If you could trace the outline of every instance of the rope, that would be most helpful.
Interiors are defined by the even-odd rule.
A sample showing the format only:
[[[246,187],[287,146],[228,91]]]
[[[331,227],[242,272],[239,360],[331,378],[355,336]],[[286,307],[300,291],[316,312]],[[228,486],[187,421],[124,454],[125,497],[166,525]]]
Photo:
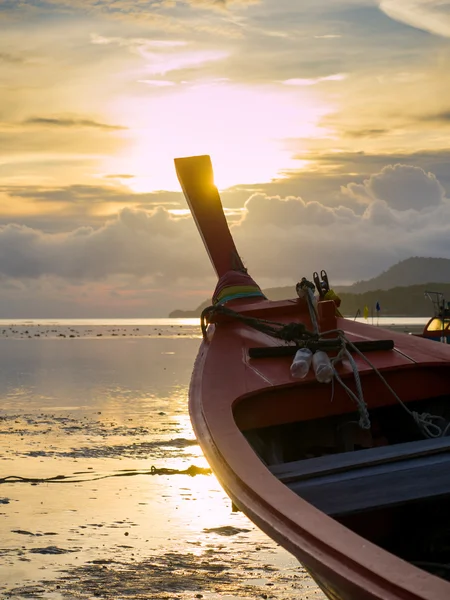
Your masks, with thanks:
[[[314,284],[303,277],[300,282],[296,286],[296,290],[299,297],[305,297],[307,302],[310,318],[313,327],[313,331],[315,335],[319,335],[319,330],[317,318],[316,305],[316,300],[314,294],[315,288]]]
[[[333,369],[334,377],[350,397],[351,399],[355,401],[358,407],[358,411],[360,416],[358,424],[362,429],[369,430],[371,427],[370,417],[367,405],[364,399],[363,391],[359,372],[355,361],[351,354],[346,347],[346,339],[344,335],[340,336],[342,347],[338,354],[331,362]],[[336,369],[335,364],[343,360],[345,357],[350,362],[355,380],[357,394],[354,393],[342,380]]]
[[[12,475],[0,478],[0,484],[11,483],[29,483],[32,485],[36,485],[40,483],[75,483],[93,481],[115,477],[125,477],[141,475],[188,475],[192,477],[199,475],[210,475],[212,472],[210,468],[198,467],[194,465],[190,465],[189,467],[183,470],[167,468],[164,467],[160,468],[153,466],[148,470],[131,470],[124,472],[115,473],[104,475],[96,475],[86,478],[73,478],[73,476],[58,475],[46,478],[35,478]]]
[[[315,303],[315,299],[313,291],[308,287],[306,294],[306,298],[308,306],[311,321],[313,328],[314,333],[317,335],[319,334],[319,328],[317,320],[317,316]]]
[[[397,401],[410,416],[414,421],[423,435],[428,438],[435,438],[444,437],[450,429],[450,425],[444,417],[437,415],[433,415],[429,413],[419,413],[416,411],[411,411],[389,384],[385,378],[381,373],[365,355],[347,338],[342,330],[336,330],[325,333],[338,333],[339,337],[343,340],[344,345],[348,346],[366,362],[378,376]],[[441,427],[435,421],[444,421],[447,426]],[[355,367],[354,359],[346,349]],[[339,380],[339,375],[335,372],[335,376]],[[355,369],[353,368],[354,374]],[[358,379],[359,381],[359,372]]]
[[[222,305],[210,306],[204,309],[201,314],[201,326],[203,337],[206,340],[207,332],[207,326],[211,321],[211,316],[221,315],[234,318],[252,328],[268,335],[288,342],[292,341],[297,343],[313,339],[317,339],[318,336],[307,330],[304,324],[292,322],[287,324],[246,316]]]

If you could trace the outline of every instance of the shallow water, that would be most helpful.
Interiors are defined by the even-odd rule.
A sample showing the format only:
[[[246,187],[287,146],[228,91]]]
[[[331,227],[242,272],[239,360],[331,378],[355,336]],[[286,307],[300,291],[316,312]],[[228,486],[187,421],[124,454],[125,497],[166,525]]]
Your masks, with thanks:
[[[324,598],[319,590],[294,559],[259,531],[242,513],[232,513],[231,504],[213,475],[159,474],[160,469],[186,470],[189,466],[208,467],[193,436],[187,410],[187,388],[199,341],[199,327],[181,324],[139,325],[86,324],[28,324],[4,324],[0,341],[0,434],[2,442],[0,460],[0,598],[197,598]]]

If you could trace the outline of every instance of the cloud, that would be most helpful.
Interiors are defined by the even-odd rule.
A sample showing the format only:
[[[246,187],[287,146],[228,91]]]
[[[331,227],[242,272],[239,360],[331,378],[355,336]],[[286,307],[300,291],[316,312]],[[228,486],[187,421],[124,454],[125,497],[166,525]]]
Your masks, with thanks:
[[[28,181],[32,178],[38,182],[49,177],[53,166],[65,163],[66,169],[75,171],[80,161],[85,162],[84,173],[79,173],[80,180],[85,182],[87,173],[95,174],[99,170],[98,161],[107,153],[122,150],[125,142],[117,136],[112,136],[113,131],[108,131],[87,127],[81,136],[80,130],[74,127],[22,127],[22,131],[0,132],[0,168],[5,167],[7,176],[16,167],[24,164],[24,169],[28,171]],[[52,177],[53,181],[73,181],[70,177],[57,177],[56,180]],[[90,163],[87,172],[85,166]]]
[[[127,138],[120,133],[129,129],[128,127],[120,124],[109,123],[79,114],[67,114],[39,115],[16,119],[0,120],[0,167],[5,168],[2,181],[5,182],[5,176],[12,174],[20,164],[27,165],[28,178],[39,182],[48,177],[54,163],[71,159],[72,163],[67,170],[58,177],[57,181],[70,170],[75,171],[80,160],[85,159],[91,161],[91,174],[93,161],[97,159],[97,170],[99,161],[121,149],[127,144]],[[62,181],[70,181],[69,177],[62,177]],[[87,178],[81,174],[82,182]],[[32,164],[37,165],[33,169]]]
[[[196,68],[208,63],[227,58],[229,53],[223,50],[188,50],[184,49],[190,43],[183,40],[124,37],[106,37],[91,33],[91,44],[104,46],[113,45],[126,48],[133,54],[137,54],[145,60],[146,64],[143,68],[144,72],[155,75],[164,75],[169,72],[189,68]],[[173,86],[175,82],[145,78],[137,80],[150,86],[164,87]]]
[[[326,76],[313,78],[296,78],[284,80],[282,83],[285,85],[294,86],[311,86],[316,85],[323,82],[332,81],[343,81],[348,77],[347,74],[341,73]]]
[[[432,174],[402,165],[395,165],[384,169],[359,187],[359,196],[365,190],[366,209],[359,212],[348,207],[324,207],[314,202],[305,202],[299,198],[267,197],[263,194],[254,195],[247,203],[244,219],[233,230],[237,245],[253,276],[271,286],[278,277],[278,283],[303,276],[311,276],[311,272],[325,267],[336,284],[376,275],[399,260],[414,255],[450,257],[450,201],[444,197],[439,183]],[[406,202],[408,192],[411,201]]]
[[[294,197],[280,198],[279,196],[273,197],[266,196],[265,194],[254,194],[245,202],[245,210],[242,224],[247,228],[256,228],[262,226],[271,226],[283,228],[287,230],[303,225],[312,225],[327,226],[336,222],[339,217],[336,211],[317,202],[304,202],[300,197]]]
[[[122,209],[117,217],[98,227],[81,227],[66,233],[48,233],[22,225],[10,224],[0,227],[0,275],[22,281],[52,277],[67,282],[91,283],[95,286],[103,280],[122,276],[147,279],[170,288],[186,278],[194,279],[203,286],[207,286],[212,270],[191,216],[179,218],[173,216],[165,209],[161,207],[150,211],[144,210]],[[314,202],[306,204],[299,198],[270,198],[255,195],[247,202],[245,219],[233,227],[233,232],[253,268],[273,278],[295,272],[297,259],[288,253],[312,235],[322,235],[327,238],[327,231],[357,223],[357,216],[347,209],[328,209]],[[277,248],[266,256],[260,251],[262,238],[266,247]],[[273,263],[273,270],[268,269],[266,262]]]
[[[417,120],[425,122],[435,122],[445,124],[450,122],[450,110],[445,110],[447,111],[443,111],[435,113],[431,113],[419,116]]]
[[[364,209],[359,211],[348,206],[325,206],[315,201],[307,202],[299,197],[269,196],[261,192],[250,194],[240,220],[234,215],[230,218],[231,228],[239,250],[252,275],[264,286],[292,283],[294,293],[295,282],[303,276],[310,277],[314,270],[327,269],[334,285],[376,275],[399,260],[414,255],[450,257],[450,204],[435,176],[418,168],[405,165],[390,165],[363,182],[347,186],[348,193],[360,198],[364,193]],[[97,226],[72,228],[65,233],[51,233],[35,227],[9,223],[0,227],[0,276],[29,287],[31,281],[41,280],[54,288],[56,296],[73,285],[90,287],[92,295],[107,285],[112,291],[126,280],[131,292],[144,286],[165,291],[158,293],[159,310],[168,311],[183,304],[179,298],[174,305],[172,290],[212,289],[214,282],[212,270],[191,216],[171,214],[167,208],[148,205],[145,209],[123,208],[117,216]],[[75,186],[51,195],[48,190],[16,190],[16,197],[27,197],[36,201],[61,200],[95,206],[95,188]],[[112,191],[109,197],[103,189],[105,202],[128,199]],[[130,202],[140,195],[131,195]]]
[[[385,201],[375,200],[369,204],[362,217],[363,219],[377,227],[390,228],[399,227],[401,224],[399,216],[395,211],[391,210],[389,206]]]
[[[418,211],[441,205],[444,201],[445,195],[444,189],[433,173],[427,173],[421,168],[408,165],[397,164],[384,167],[380,173],[373,175],[362,184],[352,183],[341,189],[343,193],[351,197],[364,201],[379,200],[383,201],[390,207],[399,211],[413,210]]]
[[[445,37],[450,37],[450,2],[447,0],[381,0],[380,5],[380,9],[393,19],[422,30],[427,31],[433,34]]]
[[[46,276],[55,276],[64,280],[96,281],[114,275],[131,275],[137,277],[151,276],[157,280],[162,275],[167,280],[208,273],[208,269],[197,264],[201,247],[191,219],[180,224],[180,219],[173,218],[165,209],[160,208],[153,211],[123,209],[117,217],[98,229],[83,227],[65,234],[50,234],[20,225],[10,224],[0,228],[0,274],[9,277],[31,279]],[[183,246],[191,248],[189,254],[182,250]]]
[[[112,2],[108,0],[44,0],[36,4],[36,0],[21,0],[20,4],[13,0],[0,0],[0,9],[14,14],[19,8],[23,11],[27,9],[45,12],[49,10],[58,10],[65,13],[69,10],[95,13],[114,18],[136,18],[158,22],[161,10],[171,10],[174,6],[173,0],[161,0],[157,2],[153,0],[120,0]],[[236,7],[257,4],[260,0],[183,0],[184,6],[193,9],[208,9],[218,11],[224,11]]]
[[[56,187],[31,185],[0,185],[0,227],[14,223],[23,225],[31,229],[44,231],[48,233],[68,232],[88,226],[97,229],[103,226],[106,220],[111,219],[121,210],[126,207],[137,210],[152,211],[159,207],[164,207],[171,211],[175,211],[185,207],[181,193],[167,192],[139,193],[133,192],[123,185],[78,185]]]
[[[221,50],[212,50],[208,51],[186,52],[175,54],[153,54],[147,53],[146,58],[148,62],[145,68],[146,72],[153,75],[164,75],[172,71],[177,71],[189,68],[197,68],[207,63],[222,60],[229,56],[229,52]]]
[[[348,130],[343,133],[346,137],[355,138],[365,138],[376,137],[384,135],[389,133],[393,130],[390,129],[378,128],[369,129],[365,128],[366,129],[352,130]]]
[[[13,64],[22,64],[26,62],[26,59],[25,59],[21,56],[17,54],[13,54],[8,52],[1,52],[0,50],[0,62],[3,62]]]
[[[176,199],[181,198],[181,193],[162,192],[158,193],[135,193],[124,187],[85,185],[78,184],[61,187],[29,186],[0,186],[0,193],[4,194],[11,199],[20,199],[31,200],[35,203],[41,202],[46,203],[50,202],[65,203],[76,205],[86,205],[90,207],[94,205],[108,205],[112,203],[120,205],[124,204],[153,206],[162,204],[178,206]],[[114,178],[132,178],[132,175],[110,175]]]
[[[167,40],[144,38],[136,38],[132,37],[128,38],[122,37],[107,37],[92,33],[91,36],[91,43],[99,45],[110,45],[112,44],[133,49],[159,48],[161,49],[174,48],[187,45],[187,41],[177,40]]]
[[[203,8],[212,8],[224,10],[233,8],[235,6],[247,6],[261,3],[260,0],[184,0],[185,4],[189,6]]]
[[[188,51],[184,49],[188,42],[181,40],[166,40],[146,38],[106,37],[91,33],[91,43],[100,46],[114,45],[127,48],[131,52],[139,55],[146,61],[145,72],[156,75],[163,75],[171,71],[200,66],[205,63],[220,60],[228,56],[228,52],[217,50]],[[140,79],[139,82],[161,87],[174,85],[173,82],[150,79]],[[183,48],[181,52],[179,47]]]
[[[398,210],[407,210],[411,208],[419,211],[425,208],[440,205],[443,201],[445,194],[444,189],[432,173],[426,173],[422,169],[405,165],[396,165],[385,167],[380,174],[372,176],[370,179],[369,185],[375,197],[386,201],[389,206]]]
[[[374,200],[364,185],[364,181],[381,172],[383,168],[397,164],[407,164],[435,174],[436,178],[444,189],[446,197],[450,198],[450,172],[448,166],[450,162],[450,150],[417,151],[413,153],[401,152],[395,154],[362,152],[332,152],[327,151],[307,152],[298,155],[298,159],[310,161],[310,166],[289,172],[286,177],[273,179],[271,182],[230,187],[222,192],[222,199],[227,207],[241,208],[247,199],[257,192],[268,196],[291,197],[300,197],[306,202],[316,201],[326,206],[335,207],[340,205],[349,207],[358,214],[362,214],[368,203]]]
[[[339,34],[323,34],[321,35],[315,35],[314,38],[317,39],[331,39],[340,38],[343,36]]]
[[[80,118],[58,117],[31,117],[22,122],[23,125],[52,127],[63,128],[92,128],[104,130],[123,130],[128,128],[126,127],[118,125],[112,125],[103,123],[88,119]]]
[[[176,85],[175,82],[167,80],[158,80],[148,79],[144,79],[142,80],[138,80],[139,83],[143,83],[150,86],[159,87],[170,87]]]

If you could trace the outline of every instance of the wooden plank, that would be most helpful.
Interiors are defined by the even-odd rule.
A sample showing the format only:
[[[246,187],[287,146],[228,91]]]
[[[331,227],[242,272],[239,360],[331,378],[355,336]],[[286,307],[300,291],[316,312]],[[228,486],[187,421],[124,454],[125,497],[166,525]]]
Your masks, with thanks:
[[[417,457],[432,455],[450,451],[450,437],[427,439],[418,441],[379,447],[325,456],[269,466],[270,471],[283,482],[287,482],[295,480],[303,480],[346,471],[387,463],[402,461]]]
[[[175,159],[176,172],[182,189],[205,246],[219,278],[230,270],[244,270],[244,266],[237,251],[226,220],[217,188],[214,183],[213,170],[210,157],[206,155],[186,157]]]
[[[450,460],[450,455],[424,457],[397,464],[388,464],[365,468],[343,474],[326,476],[315,480],[291,482],[288,487],[308,502],[312,504],[330,516],[342,515],[374,509],[387,507],[450,494],[450,478],[449,474]]]
[[[250,347],[248,351],[250,358],[269,358],[289,356],[294,356],[298,349],[298,346],[289,346],[284,345],[280,346]],[[393,340],[387,339],[385,340],[354,341],[354,345],[360,352],[381,351],[386,351],[394,349],[394,344]],[[337,338],[330,339],[314,340],[308,342],[307,347],[313,351],[317,350],[332,351],[341,349],[341,341]],[[352,347],[348,347],[348,350],[353,351]]]

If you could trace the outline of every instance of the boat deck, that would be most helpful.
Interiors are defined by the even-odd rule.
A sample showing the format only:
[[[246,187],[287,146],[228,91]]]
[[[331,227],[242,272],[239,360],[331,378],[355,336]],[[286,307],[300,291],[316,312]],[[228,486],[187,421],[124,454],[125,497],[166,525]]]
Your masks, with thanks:
[[[270,471],[298,495],[330,516],[340,516],[375,509],[384,508],[450,494],[450,478],[448,474],[450,465],[450,437],[445,437],[354,451],[270,466]]]

